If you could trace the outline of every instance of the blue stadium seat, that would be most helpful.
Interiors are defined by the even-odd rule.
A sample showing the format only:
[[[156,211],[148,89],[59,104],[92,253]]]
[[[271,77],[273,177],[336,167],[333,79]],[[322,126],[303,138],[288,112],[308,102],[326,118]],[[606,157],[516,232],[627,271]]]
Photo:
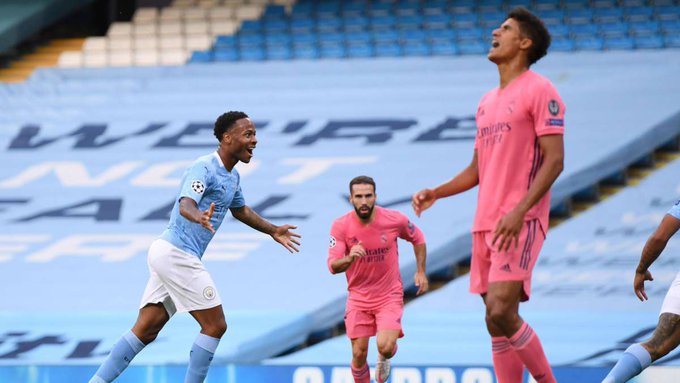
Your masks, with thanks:
[[[416,2],[409,2],[407,3],[399,3],[395,5],[394,11],[395,15],[400,16],[411,15],[415,15],[420,14],[420,4]]]
[[[366,3],[362,1],[354,1],[348,2],[343,4],[342,8],[341,13],[345,18],[352,17],[363,16],[366,11]]]
[[[328,44],[330,45],[325,45],[320,48],[320,57],[325,58],[345,58],[347,55],[347,50],[344,45],[338,44]]]
[[[549,26],[549,32],[553,38],[568,38],[570,32],[570,28],[567,26],[563,24],[557,24],[559,25],[555,25]]]
[[[264,43],[264,36],[260,34],[239,34],[238,37],[238,45],[241,46],[247,45],[248,46],[255,46],[260,45]]]
[[[239,58],[239,53],[237,49],[215,49],[213,53],[213,60],[219,62],[229,62],[238,61],[240,57]]]
[[[392,9],[394,4],[386,2],[372,2],[369,6],[367,13],[371,16],[375,17],[384,16],[388,16],[393,15]]]
[[[318,42],[319,36],[318,34],[312,32],[310,33],[305,33],[293,34],[291,35],[292,41],[293,44],[298,45],[306,45],[315,44]]]
[[[450,29],[433,29],[431,30],[426,30],[425,33],[429,40],[443,40],[441,39],[450,40],[454,40],[457,36],[456,30]]]
[[[449,28],[452,22],[452,16],[448,14],[442,14],[436,14],[426,15],[423,22],[423,27],[426,29],[445,29]]]
[[[407,43],[403,45],[402,51],[404,56],[427,56],[431,55],[431,49],[428,44],[420,43]]]
[[[566,11],[565,18],[565,23],[570,24],[588,24],[592,22],[592,10],[588,8],[579,8],[575,9],[570,9]]]
[[[606,23],[617,22],[621,20],[623,16],[623,9],[616,7],[612,8],[597,8],[593,10],[593,21],[601,23]]]
[[[508,11],[516,7],[523,6],[523,7],[527,7],[527,5],[530,5],[530,2],[525,0],[506,0],[505,3],[505,7]]]
[[[490,40],[491,36],[485,36],[483,28],[469,28],[465,29],[457,30],[457,37],[458,41],[480,40],[487,37],[488,37]]]
[[[561,9],[553,9],[551,10],[546,10],[537,12],[538,16],[542,19],[547,26],[551,26],[560,25],[564,22],[565,14]]]
[[[378,16],[374,16],[370,18],[370,22],[371,28],[375,30],[386,29],[392,29],[396,28],[397,21],[395,16],[387,15],[382,15]]]
[[[489,49],[489,45],[484,43],[480,41],[465,41],[458,43],[458,49],[460,53],[464,55],[479,54],[483,54],[487,53]]]
[[[340,31],[343,27],[343,19],[336,17],[331,18],[318,18],[316,24],[316,30],[319,32],[335,32]]]
[[[373,32],[373,40],[377,43],[382,43],[395,42],[399,41],[399,32],[389,29],[391,30],[382,30]]]
[[[596,37],[582,37],[584,38],[575,39],[574,42],[575,48],[578,50],[593,51],[602,50],[604,47],[604,43],[602,38]]]
[[[664,43],[665,47],[670,48],[680,48],[680,35],[674,34],[676,35],[668,35],[664,37]]]
[[[570,25],[570,33],[571,37],[576,39],[581,38],[585,38],[594,37],[598,34],[599,30],[599,26],[595,24],[577,24],[573,25]]]
[[[608,23],[600,25],[600,33],[605,37],[613,38],[614,37],[624,37],[628,34],[629,27],[628,23],[624,22],[618,22],[614,23]]]
[[[624,17],[628,20],[632,22],[643,21],[647,21],[652,19],[654,14],[653,8],[644,6],[635,6],[637,7],[623,8]]]
[[[319,57],[319,51],[315,45],[308,44],[306,45],[298,45],[294,46],[293,53],[294,57],[298,59],[314,59]]]
[[[351,31],[367,30],[370,25],[370,18],[363,16],[354,16],[348,17],[343,18],[344,29],[348,32]]]
[[[273,34],[271,35],[266,35],[264,39],[265,46],[266,45],[285,45],[287,46],[291,44],[293,40],[291,35],[289,34]]]
[[[425,15],[430,15],[443,14],[447,13],[448,3],[444,0],[433,0],[427,1],[422,5],[422,13]]]
[[[652,36],[656,35],[660,33],[660,23],[656,21],[642,21],[640,22],[630,23],[629,32],[632,36],[644,37],[645,36]]]
[[[503,5],[503,0],[478,0],[477,3],[478,10],[481,12],[492,12],[501,10]]]
[[[372,42],[372,34],[368,32],[347,32],[349,33],[345,33],[345,39],[347,43],[356,43],[367,44]]]
[[[297,3],[293,5],[291,17],[295,19],[300,18],[307,18],[307,19],[311,18],[315,11],[314,3]]]
[[[454,14],[452,18],[451,24],[456,28],[463,28],[476,27],[478,23],[479,19],[478,15],[475,13],[471,13],[469,14]]]
[[[239,33],[259,33],[262,31],[263,27],[263,22],[259,20],[246,20],[241,23],[241,25],[239,31]]]
[[[362,58],[375,56],[375,48],[370,44],[357,44],[348,46],[347,52],[349,57]]]
[[[656,7],[655,10],[656,19],[661,21],[666,20],[676,20],[680,19],[680,5],[676,5],[672,6],[666,6]]]
[[[345,43],[346,37],[344,33],[338,32],[329,32],[325,33],[319,33],[318,36],[319,42]]]
[[[397,24],[397,29],[420,29],[424,21],[424,17],[420,15],[408,15],[404,16],[396,16]]]
[[[240,55],[240,59],[243,61],[262,61],[267,58],[265,50],[262,48],[251,48],[253,49],[241,50]]]
[[[290,25],[291,33],[308,33],[312,31],[316,28],[316,23],[311,17],[309,18],[292,19]]]
[[[452,56],[457,55],[460,53],[457,45],[454,41],[436,40],[431,43],[431,55],[436,56]]]
[[[560,0],[535,0],[534,5],[535,10],[537,11],[541,11],[554,10],[560,8],[561,4],[560,5]]]
[[[499,11],[489,11],[485,12],[481,12],[479,15],[479,25],[486,27],[492,27],[496,28],[500,26],[505,20],[507,15],[503,12]]]
[[[276,5],[270,4],[271,5],[267,5],[263,14],[263,19],[278,19],[285,18],[286,14],[285,6],[280,5]]]
[[[267,34],[276,33],[287,33],[291,24],[285,19],[269,19],[264,21],[263,29]]]
[[[237,40],[236,36],[231,35],[229,36],[219,36],[217,37],[214,45],[216,49],[219,48],[226,48],[230,49],[235,48],[237,44]]]
[[[569,10],[580,9],[584,9],[588,7],[589,5],[589,0],[563,0],[562,3],[562,7],[565,9]]]
[[[426,32],[422,30],[403,30],[399,32],[399,38],[403,43],[424,42],[428,37]]]
[[[609,37],[604,39],[604,49],[609,50],[631,50],[635,48],[634,42],[631,38],[625,37]]]
[[[213,61],[213,52],[211,51],[194,51],[191,56],[189,62],[194,63],[205,63]]]
[[[281,46],[276,47],[268,47],[266,51],[266,58],[270,60],[288,60],[293,58],[293,54],[291,49],[287,47]]]
[[[402,56],[402,50],[401,46],[397,43],[387,43],[383,44],[375,44],[375,55],[378,57],[397,57]]]
[[[642,7],[646,5],[646,1],[644,0],[620,0],[619,5],[625,8],[640,7]]]
[[[603,8],[612,9],[616,7],[617,7],[617,2],[614,0],[591,0],[590,5],[592,8],[599,9],[605,9]]]
[[[676,34],[680,34],[680,20],[664,20],[660,22],[660,27],[663,34],[668,35]]]
[[[339,14],[341,6],[341,2],[336,0],[329,0],[317,3],[316,9],[316,13],[317,17],[321,17],[328,18],[337,17]]]
[[[638,49],[659,49],[664,47],[664,42],[663,37],[654,35],[647,36],[638,36],[634,37],[635,47]]]
[[[570,52],[575,49],[574,41],[568,38],[559,38],[553,40],[550,47],[550,51]]]

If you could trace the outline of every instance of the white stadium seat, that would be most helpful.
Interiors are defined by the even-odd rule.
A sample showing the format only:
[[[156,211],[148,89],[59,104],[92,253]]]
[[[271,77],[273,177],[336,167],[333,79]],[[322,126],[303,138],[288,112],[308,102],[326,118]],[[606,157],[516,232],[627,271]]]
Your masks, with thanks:
[[[205,35],[190,35],[186,36],[186,48],[192,51],[199,50],[206,50],[210,49],[213,43],[213,38],[207,34]]]
[[[82,53],[78,51],[64,51],[59,57],[57,66],[64,68],[75,68],[82,67]]]
[[[140,23],[144,23],[155,22],[158,17],[158,8],[138,8],[133,17],[133,22],[136,24]]]
[[[202,20],[200,21],[186,21],[184,25],[184,30],[185,34],[206,34],[209,32],[210,26],[206,21]]]
[[[181,65],[185,64],[188,58],[188,54],[185,50],[181,49],[172,49],[168,50],[164,50],[160,52],[160,65]]]
[[[83,67],[104,67],[108,66],[108,56],[107,52],[101,51],[103,52],[85,52],[83,55]]]
[[[108,39],[105,37],[87,37],[83,45],[83,51],[103,51],[107,50],[108,46]]]
[[[155,66],[159,64],[159,59],[157,51],[136,51],[134,54],[134,64],[138,66]]]
[[[117,67],[132,66],[133,64],[133,59],[132,52],[128,50],[126,51],[113,51],[109,52],[109,65]]]
[[[157,50],[159,45],[156,37],[148,36],[137,36],[133,41],[133,46],[136,51],[141,50]]]
[[[183,35],[169,35],[163,36],[159,39],[159,49],[162,51],[168,49],[184,49],[185,45],[185,40]]]
[[[210,25],[210,32],[213,36],[226,35],[232,35],[236,33],[240,24],[239,22],[232,20],[213,20]]]
[[[106,36],[130,36],[132,33],[133,27],[131,23],[127,22],[115,22],[110,25]]]
[[[263,11],[263,6],[259,5],[251,4],[247,4],[236,8],[235,15],[236,19],[241,20],[254,20],[258,19],[261,15]]]
[[[108,46],[109,50],[131,50],[133,46],[131,37],[120,36],[118,37],[110,37],[108,42]]]

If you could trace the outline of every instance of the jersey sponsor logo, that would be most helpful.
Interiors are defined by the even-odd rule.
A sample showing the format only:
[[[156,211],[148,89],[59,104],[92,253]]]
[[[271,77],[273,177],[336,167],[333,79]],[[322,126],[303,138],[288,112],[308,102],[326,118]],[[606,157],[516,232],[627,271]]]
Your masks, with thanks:
[[[382,234],[381,235],[381,240],[383,244],[386,244],[387,242],[387,237],[384,233]]]
[[[203,183],[199,180],[196,180],[192,182],[191,187],[194,192],[200,195],[201,195],[204,193],[205,189],[205,187]]]
[[[554,116],[558,115],[560,111],[560,107],[558,102],[557,101],[553,99],[554,100],[550,100],[548,104],[548,109],[550,113]]]
[[[564,125],[564,120],[562,119],[547,119],[545,123],[546,126],[558,126],[563,127]]]
[[[337,242],[335,237],[331,235],[330,238],[329,244],[329,248],[333,248],[335,247]]]
[[[212,300],[214,299],[216,294],[214,289],[212,286],[208,286],[203,290],[203,294],[204,298],[208,300]]]

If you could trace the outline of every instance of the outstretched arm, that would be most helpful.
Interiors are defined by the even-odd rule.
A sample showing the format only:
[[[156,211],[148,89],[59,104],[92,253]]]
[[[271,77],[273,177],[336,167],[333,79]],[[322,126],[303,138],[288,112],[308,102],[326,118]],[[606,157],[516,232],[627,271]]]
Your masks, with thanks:
[[[417,266],[417,270],[414,276],[414,280],[415,284],[418,288],[416,295],[419,295],[428,291],[429,287],[429,282],[426,273],[426,243],[421,244],[413,245]]]
[[[472,188],[479,183],[479,176],[477,162],[477,151],[475,150],[470,164],[452,179],[440,185],[433,189],[424,189],[414,194],[412,198],[412,206],[418,218],[421,213],[433,205],[436,200],[454,195],[463,192]]]
[[[639,264],[635,271],[634,284],[634,290],[638,298],[643,301],[648,299],[645,291],[644,284],[645,280],[653,280],[652,274],[647,270],[660,255],[665,247],[668,241],[680,228],[680,220],[668,214],[667,214],[652,235],[648,239],[643,249]]]
[[[526,213],[545,195],[562,171],[564,166],[564,153],[563,136],[559,134],[540,136],[538,140],[541,151],[543,154],[543,162],[528,190],[524,198],[518,203],[516,207],[498,221],[494,233],[492,245],[499,241],[498,249],[503,250],[509,249],[513,241],[517,247],[519,234],[521,230]]]
[[[210,231],[214,234],[215,232],[210,220],[214,211],[215,205],[213,202],[208,209],[209,210],[203,211],[199,210],[196,202],[191,198],[185,197],[180,200],[180,204],[179,211],[182,216],[188,220],[195,223],[201,224],[205,228]]]
[[[254,229],[271,236],[275,241],[279,243],[290,252],[298,252],[300,243],[297,238],[301,238],[300,234],[290,231],[290,229],[296,229],[298,226],[288,225],[276,226],[263,218],[249,207],[247,206],[243,206],[238,208],[231,208],[230,210],[233,216],[240,221]]]

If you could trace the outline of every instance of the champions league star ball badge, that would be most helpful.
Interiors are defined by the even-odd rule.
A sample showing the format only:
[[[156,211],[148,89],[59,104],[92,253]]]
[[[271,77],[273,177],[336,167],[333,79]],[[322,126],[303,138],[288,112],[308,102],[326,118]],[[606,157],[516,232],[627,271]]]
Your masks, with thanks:
[[[203,194],[205,190],[205,187],[201,181],[197,180],[196,180],[192,182],[191,187],[194,192],[198,194]]]
[[[203,295],[205,299],[210,300],[214,299],[215,297],[215,290],[210,285],[203,290]]]
[[[550,113],[554,116],[558,115],[559,113],[559,108],[560,110],[559,103],[555,100],[550,100],[548,104],[548,108]]]

